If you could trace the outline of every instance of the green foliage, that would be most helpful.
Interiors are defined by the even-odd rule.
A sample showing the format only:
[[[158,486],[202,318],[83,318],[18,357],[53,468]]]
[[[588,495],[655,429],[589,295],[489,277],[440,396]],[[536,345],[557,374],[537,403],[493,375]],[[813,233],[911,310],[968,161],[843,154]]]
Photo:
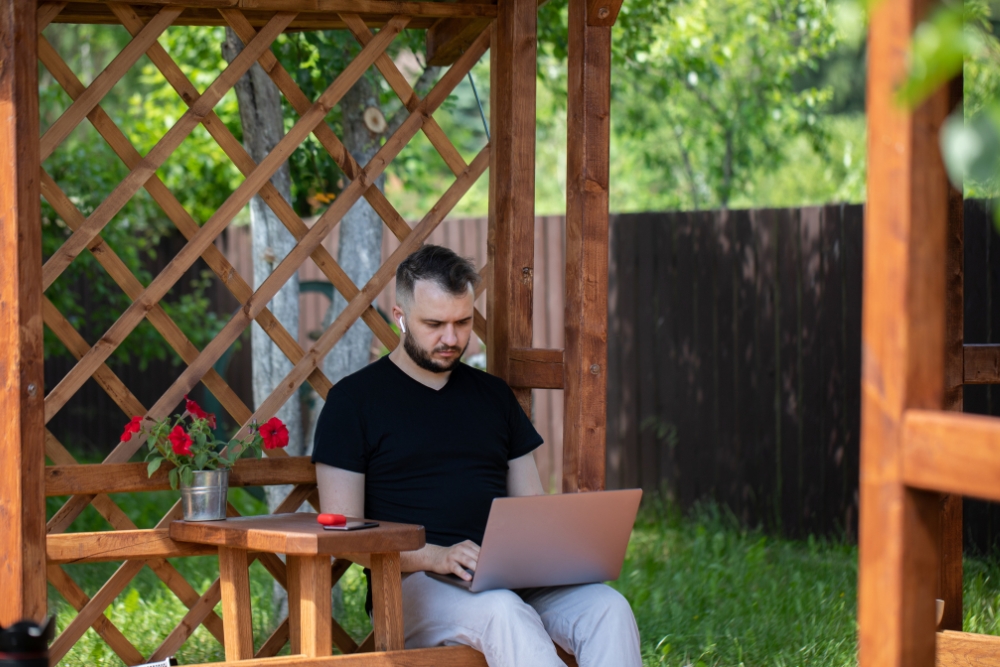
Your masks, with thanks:
[[[819,114],[831,95],[830,89],[796,89],[795,76],[817,66],[837,43],[833,20],[823,0],[792,3],[775,0],[763,3],[746,0],[681,0],[671,7],[671,18],[652,27],[652,40],[623,62],[626,76],[613,78],[614,94],[627,100],[617,111],[624,130],[640,140],[655,132],[661,140],[644,142],[643,159],[648,168],[689,191],[685,203],[695,208],[725,205],[750,182],[755,169],[772,169],[782,162],[784,140],[803,132],[820,151],[827,138]]]
[[[942,130],[942,153],[952,181],[958,187],[963,187],[967,197],[996,198],[1000,193],[1000,41],[993,32],[992,9],[985,0],[969,0],[965,2],[950,2],[943,5],[917,27],[912,39],[909,73],[898,94],[900,103],[915,107],[957,74],[964,74],[964,107],[954,110]],[[994,207],[995,223],[1000,230],[1000,207]]]

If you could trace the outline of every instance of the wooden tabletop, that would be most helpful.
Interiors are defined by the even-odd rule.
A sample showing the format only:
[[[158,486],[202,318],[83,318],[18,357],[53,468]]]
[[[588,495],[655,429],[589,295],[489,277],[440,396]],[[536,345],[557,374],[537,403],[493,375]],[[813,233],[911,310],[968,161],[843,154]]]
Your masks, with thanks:
[[[169,535],[173,540],[267,552],[300,555],[355,553],[379,553],[411,551],[425,546],[425,532],[423,526],[383,522],[377,527],[352,531],[326,531],[316,520],[317,515],[309,513],[286,514],[229,518],[221,521],[189,522],[180,520],[170,523]]]

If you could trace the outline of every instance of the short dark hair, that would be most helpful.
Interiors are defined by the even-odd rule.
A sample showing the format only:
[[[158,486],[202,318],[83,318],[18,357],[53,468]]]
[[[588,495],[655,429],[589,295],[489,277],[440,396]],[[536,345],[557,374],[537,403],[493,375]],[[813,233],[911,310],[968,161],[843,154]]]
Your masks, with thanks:
[[[470,285],[474,288],[480,283],[481,277],[471,261],[458,255],[449,248],[428,244],[411,254],[401,262],[396,271],[396,283],[397,301],[411,301],[417,280],[430,280],[446,291],[454,295],[461,295],[467,292]]]

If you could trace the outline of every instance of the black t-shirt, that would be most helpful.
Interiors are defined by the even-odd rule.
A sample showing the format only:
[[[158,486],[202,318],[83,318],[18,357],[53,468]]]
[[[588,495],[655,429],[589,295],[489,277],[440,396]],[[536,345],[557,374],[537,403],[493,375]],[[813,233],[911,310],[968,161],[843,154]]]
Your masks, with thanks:
[[[386,356],[338,382],[329,393],[317,423],[312,461],[365,475],[365,516],[370,519],[424,525],[427,543],[448,547],[467,539],[481,545],[492,500],[507,495],[508,461],[534,451],[543,441],[504,380],[461,363],[456,367],[445,386],[437,391],[413,379]]]

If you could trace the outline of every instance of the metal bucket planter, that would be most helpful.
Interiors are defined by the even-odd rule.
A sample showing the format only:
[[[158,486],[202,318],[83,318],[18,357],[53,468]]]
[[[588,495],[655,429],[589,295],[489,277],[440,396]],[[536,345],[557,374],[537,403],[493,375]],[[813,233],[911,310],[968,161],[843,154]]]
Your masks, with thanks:
[[[188,521],[207,521],[222,520],[226,518],[229,469],[194,471],[190,486],[182,482],[180,486],[184,519]]]

